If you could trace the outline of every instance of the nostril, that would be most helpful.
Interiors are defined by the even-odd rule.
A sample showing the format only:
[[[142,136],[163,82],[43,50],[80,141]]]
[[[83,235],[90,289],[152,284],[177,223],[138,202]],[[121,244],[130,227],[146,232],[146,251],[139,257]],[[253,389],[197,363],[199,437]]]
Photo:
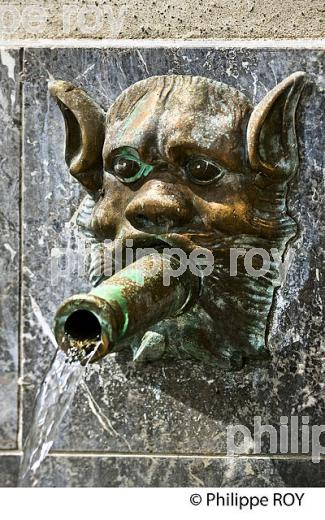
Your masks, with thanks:
[[[145,215],[142,213],[137,213],[133,218],[134,222],[139,226],[144,227],[150,224],[151,223],[149,218]]]
[[[171,216],[167,216],[159,214],[150,215],[150,216],[146,215],[143,213],[138,213],[132,219],[134,224],[139,227],[143,228],[151,226],[169,226],[174,223],[173,222],[173,218]]]

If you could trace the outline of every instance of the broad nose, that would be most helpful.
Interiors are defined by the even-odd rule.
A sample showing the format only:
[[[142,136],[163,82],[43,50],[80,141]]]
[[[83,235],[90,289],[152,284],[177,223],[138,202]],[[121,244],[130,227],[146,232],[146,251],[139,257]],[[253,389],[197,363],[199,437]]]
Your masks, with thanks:
[[[191,221],[192,213],[192,208],[191,201],[187,200],[186,196],[181,190],[177,190],[175,185],[165,183],[158,181],[150,181],[143,188],[129,204],[126,209],[125,214],[131,225],[137,229],[148,232],[166,232],[174,228],[179,228],[187,224]]]

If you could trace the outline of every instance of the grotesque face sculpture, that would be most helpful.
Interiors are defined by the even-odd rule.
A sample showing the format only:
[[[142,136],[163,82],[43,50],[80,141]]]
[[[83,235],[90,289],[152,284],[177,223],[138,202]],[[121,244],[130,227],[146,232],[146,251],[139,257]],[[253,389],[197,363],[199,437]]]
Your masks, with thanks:
[[[120,95],[105,115],[101,108],[80,89],[63,81],[53,83],[50,90],[58,102],[66,121],[66,159],[72,175],[84,186],[88,193],[80,208],[79,224],[97,245],[90,270],[92,284],[99,283],[98,267],[101,263],[105,240],[111,240],[110,250],[132,243],[133,247],[150,247],[159,250],[164,246],[179,247],[188,254],[196,248],[210,251],[214,259],[213,271],[203,279],[201,294],[195,305],[180,316],[163,320],[133,339],[138,344],[149,342],[151,346],[144,357],[151,359],[162,357],[190,357],[228,368],[240,368],[245,358],[263,356],[269,316],[278,277],[279,264],[288,241],[296,232],[295,221],[288,215],[286,204],[287,186],[298,168],[298,154],[295,130],[295,113],[304,82],[304,73],[297,72],[275,87],[255,109],[244,95],[228,86],[202,77],[182,76],[161,76],[149,78],[134,84]],[[259,272],[262,250],[269,254],[270,268],[261,276],[255,276]],[[245,254],[253,248],[259,248],[251,257],[252,269],[248,272]],[[231,263],[235,260],[236,274],[230,272]]]

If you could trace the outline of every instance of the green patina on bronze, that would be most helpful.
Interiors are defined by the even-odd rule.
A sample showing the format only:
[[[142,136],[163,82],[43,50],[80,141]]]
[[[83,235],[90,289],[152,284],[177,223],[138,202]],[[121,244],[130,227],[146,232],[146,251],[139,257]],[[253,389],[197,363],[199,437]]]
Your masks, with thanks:
[[[297,225],[287,209],[287,190],[298,169],[299,159],[295,125],[296,111],[305,81],[304,72],[296,72],[277,85],[254,107],[245,95],[229,86],[204,77],[174,75],[151,77],[132,85],[117,98],[106,114],[84,91],[66,82],[55,82],[50,88],[62,111],[67,124],[66,160],[70,171],[88,191],[79,211],[79,228],[99,246],[92,249],[91,283],[102,283],[91,292],[121,309],[122,318],[115,308],[115,315],[106,317],[122,329],[119,339],[139,342],[131,347],[137,357],[150,360],[150,348],[155,353],[152,357],[189,358],[237,370],[245,359],[261,359],[267,345],[267,333],[276,287],[281,283],[279,262],[272,258],[271,252],[277,250],[278,259],[283,260],[287,245],[297,232]],[[197,248],[211,252],[213,259],[213,271],[204,278],[200,293],[193,289],[194,299],[191,295],[191,285],[195,288],[197,280],[193,277],[174,280],[169,290],[163,287],[161,273],[156,277],[150,274],[150,262],[137,263],[131,268],[122,269],[110,288],[105,287],[106,281],[94,274],[99,265],[104,265],[105,247],[104,240],[114,238],[109,251],[114,255],[121,243],[126,249],[128,239],[132,239],[134,248],[153,248],[160,254],[163,246],[182,249],[188,256]],[[267,275],[256,277],[247,271],[243,255],[238,257],[236,277],[230,274],[230,254],[235,248],[248,253],[252,248],[263,249],[271,259]],[[259,260],[255,256],[252,261],[253,269],[259,269]],[[104,307],[100,309],[101,320],[104,312],[111,312]],[[117,165],[113,159],[121,158],[125,161]],[[57,315],[60,330],[65,326]],[[88,304],[96,308],[96,301]]]
[[[136,269],[128,268],[126,272],[121,271],[120,276],[130,280],[143,287],[145,279],[144,275],[140,270]]]
[[[127,147],[122,147],[118,153],[115,157],[119,157],[137,162],[139,166],[139,170],[136,175],[135,175],[123,181],[126,183],[132,183],[138,181],[139,179],[147,177],[153,169],[153,166],[145,163],[140,160],[139,155],[133,148]]]
[[[127,302],[123,294],[123,287],[116,285],[108,285],[102,284],[92,290],[90,294],[97,296],[103,299],[109,303],[111,301],[117,302],[123,311],[124,321],[123,327],[120,333],[119,337],[122,338],[125,334],[127,330],[128,326],[128,309]]]
[[[123,312],[124,320],[124,324],[122,330],[120,334],[120,339],[124,336],[127,330],[129,321],[128,314],[128,306],[127,301],[123,293],[127,289],[122,285],[110,285],[103,283],[92,290],[90,294],[97,296],[103,299],[109,303],[111,301],[117,302],[121,308]],[[140,286],[144,286],[144,273],[139,269],[128,268],[128,269],[119,273],[119,277],[126,280],[130,280]]]

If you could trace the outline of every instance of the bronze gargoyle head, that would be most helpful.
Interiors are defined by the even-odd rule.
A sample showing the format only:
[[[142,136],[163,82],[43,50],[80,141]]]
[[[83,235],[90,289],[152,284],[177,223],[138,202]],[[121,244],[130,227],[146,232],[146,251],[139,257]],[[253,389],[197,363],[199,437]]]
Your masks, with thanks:
[[[118,247],[126,248],[132,239],[132,248],[149,247],[160,253],[163,247],[179,248],[187,254],[195,250],[209,251],[213,258],[213,265],[208,275],[202,277],[200,289],[195,299],[179,313],[168,315],[158,312],[155,319],[145,320],[149,307],[137,309],[137,324],[126,339],[121,337],[117,343],[129,342],[137,358],[151,360],[159,358],[193,358],[228,368],[240,368],[246,358],[260,358],[265,351],[267,327],[275,289],[279,283],[279,263],[283,258],[286,245],[296,232],[296,223],[287,212],[286,201],[288,184],[297,171],[299,160],[295,126],[295,113],[305,80],[305,72],[296,72],[272,89],[256,107],[240,92],[224,84],[202,77],[170,75],[151,77],[132,85],[117,98],[106,114],[83,90],[63,81],[56,81],[49,87],[64,116],[66,124],[66,161],[71,173],[84,187],[88,193],[79,210],[79,224],[95,244],[89,276],[94,286],[104,280],[99,268],[105,249],[105,241],[110,240],[110,254]],[[153,307],[160,297],[159,288],[150,296]],[[260,263],[269,254],[268,268],[263,270]]]

